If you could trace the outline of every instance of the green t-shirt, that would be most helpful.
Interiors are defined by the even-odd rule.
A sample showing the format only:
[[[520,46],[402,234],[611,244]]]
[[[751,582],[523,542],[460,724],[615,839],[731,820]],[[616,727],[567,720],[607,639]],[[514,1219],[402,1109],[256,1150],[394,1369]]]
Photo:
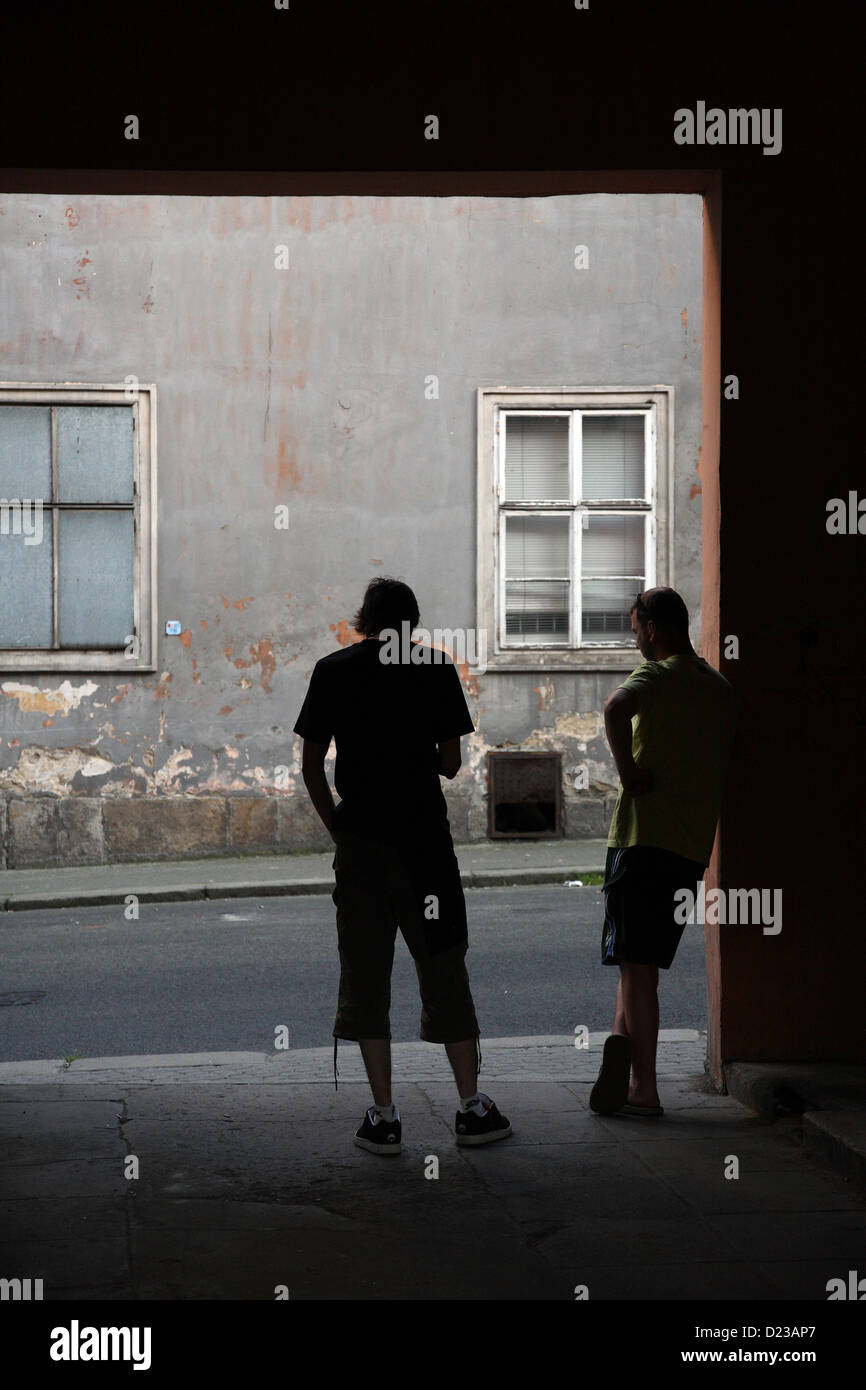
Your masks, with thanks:
[[[642,845],[669,850],[704,864],[709,864],[720,807],[722,787],[737,721],[738,699],[731,684],[703,659],[687,652],[658,661],[647,661],[631,674],[621,687],[634,695],[638,706],[632,722],[632,750],[635,763],[653,774],[653,789],[634,797],[620,787],[607,843],[615,848]]]

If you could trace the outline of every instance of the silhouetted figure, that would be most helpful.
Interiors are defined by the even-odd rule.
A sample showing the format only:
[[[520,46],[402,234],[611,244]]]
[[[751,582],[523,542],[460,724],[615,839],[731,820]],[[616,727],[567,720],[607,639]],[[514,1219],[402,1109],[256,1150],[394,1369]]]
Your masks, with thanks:
[[[670,588],[654,588],[638,596],[631,610],[631,626],[644,662],[605,702],[606,733],[622,783],[610,828],[605,875],[605,917],[602,934],[602,962],[620,967],[613,1032],[605,1044],[601,1071],[589,1101],[596,1113],[619,1113],[642,1117],[663,1115],[656,1083],[656,1057],[659,1017],[657,990],[659,969],[671,966],[685,925],[685,912],[677,921],[675,893],[684,888],[695,894],[710,859],[737,715],[737,697],[728,680],[695,653],[688,636],[688,610],[680,595]]]
[[[489,1098],[476,1090],[480,1061],[479,1030],[464,960],[468,943],[465,902],[439,777],[454,778],[461,765],[460,737],[475,730],[454,664],[443,652],[408,641],[420,618],[413,590],[398,580],[377,577],[369,584],[353,626],[365,639],[318,660],[294,731],[303,738],[303,777],[315,809],[336,843],[334,892],[341,970],[337,1012],[333,1028],[335,1084],[338,1038],[357,1040],[360,1046],[374,1100],[354,1138],[357,1145],[378,1154],[400,1153],[401,1119],[391,1095],[390,982],[396,932],[399,926],[416,965],[422,1002],[420,1039],[444,1044],[461,1098],[454,1126],[458,1144],[482,1144],[508,1136],[512,1128]],[[335,807],[323,766],[333,736],[336,744],[335,786],[341,802]]]

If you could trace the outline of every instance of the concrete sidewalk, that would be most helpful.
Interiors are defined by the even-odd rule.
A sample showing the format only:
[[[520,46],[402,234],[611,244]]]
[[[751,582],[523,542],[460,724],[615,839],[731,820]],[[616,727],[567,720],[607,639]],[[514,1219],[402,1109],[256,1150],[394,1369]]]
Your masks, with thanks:
[[[51,907],[105,905],[123,901],[126,894],[135,894],[143,902],[315,893],[330,894],[333,887],[333,849],[325,852],[197,859],[12,870],[0,872],[0,910],[24,910]],[[455,846],[464,887],[565,882],[587,872],[604,873],[606,840],[572,840],[547,841],[488,841]]]
[[[354,1147],[351,1137],[369,1100],[357,1045],[341,1044],[339,1092],[333,1089],[331,1048],[271,1055],[224,1054],[183,1058],[128,1058],[6,1064],[0,1071],[0,1260],[3,1278],[43,1278],[45,1299],[273,1299],[279,1285],[294,1299],[573,1299],[580,1284],[592,1299],[827,1300],[826,1282],[865,1267],[866,1213],[860,1189],[814,1161],[801,1145],[796,1119],[769,1126],[730,1097],[714,1095],[703,1078],[704,1034],[663,1033],[659,1050],[660,1089],[667,1115],[655,1121],[595,1117],[587,1107],[605,1035],[592,1035],[585,1051],[558,1037],[486,1041],[480,1083],[513,1122],[514,1136],[484,1149],[457,1149],[453,1133],[455,1098],[442,1048],[420,1043],[394,1046],[395,1095],[403,1118],[403,1154],[383,1159]]]
[[[481,1085],[513,1120],[514,1137],[479,1151],[455,1148],[454,1093],[442,1049],[421,1043],[394,1045],[395,1093],[404,1118],[403,1154],[388,1160],[366,1154],[350,1142],[370,1098],[356,1045],[340,1046],[340,1090],[333,1089],[331,1048],[281,1053],[36,1061],[0,1064],[0,1278],[43,1278],[46,1298],[273,1298],[275,1285],[286,1285],[292,1298],[573,1299],[575,1285],[586,1284],[593,1299],[825,1299],[826,1281],[866,1267],[866,1116],[860,1067],[838,1065],[730,1064],[727,1096],[715,1095],[704,1077],[705,1036],[670,1031],[660,1037],[658,1078],[667,1115],[659,1121],[596,1117],[587,1109],[604,1035],[592,1035],[588,1052],[560,1037],[484,1040]],[[332,852],[10,871],[0,875],[0,907],[12,911],[115,903],[131,892],[148,901],[332,892]],[[456,847],[465,886],[565,882],[604,868],[605,841],[490,842]],[[129,1157],[138,1159],[138,1178],[123,1175]]]

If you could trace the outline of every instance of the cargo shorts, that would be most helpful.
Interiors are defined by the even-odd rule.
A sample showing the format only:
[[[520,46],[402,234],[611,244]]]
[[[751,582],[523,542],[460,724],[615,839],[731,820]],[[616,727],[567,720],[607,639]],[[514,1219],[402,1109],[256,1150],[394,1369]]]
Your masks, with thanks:
[[[340,967],[338,1002],[333,1032],[335,1039],[390,1039],[390,980],[398,927],[414,960],[421,997],[420,1039],[432,1043],[451,1043],[480,1036],[465,961],[466,950],[465,909],[457,862],[449,837],[433,854],[426,854],[422,845],[416,853],[340,831],[333,863],[336,881],[332,896],[335,905]],[[445,911],[445,920],[425,916],[426,887],[436,891]]]

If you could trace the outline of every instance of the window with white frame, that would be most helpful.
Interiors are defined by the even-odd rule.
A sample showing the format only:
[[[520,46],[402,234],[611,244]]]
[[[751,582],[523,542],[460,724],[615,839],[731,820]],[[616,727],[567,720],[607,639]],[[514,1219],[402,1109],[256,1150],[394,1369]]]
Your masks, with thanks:
[[[155,388],[139,386],[131,393],[125,388],[0,384],[0,657],[2,670],[153,670],[155,648]]]
[[[482,391],[479,412],[479,611],[495,634],[495,663],[541,665],[560,659],[565,666],[617,665],[625,652],[633,663],[634,643],[629,612],[637,592],[667,580],[667,517],[660,517],[660,501],[666,500],[667,488],[659,489],[660,433],[665,455],[669,444],[668,398],[665,388],[654,388],[650,396],[620,391],[581,393],[514,393]]]

